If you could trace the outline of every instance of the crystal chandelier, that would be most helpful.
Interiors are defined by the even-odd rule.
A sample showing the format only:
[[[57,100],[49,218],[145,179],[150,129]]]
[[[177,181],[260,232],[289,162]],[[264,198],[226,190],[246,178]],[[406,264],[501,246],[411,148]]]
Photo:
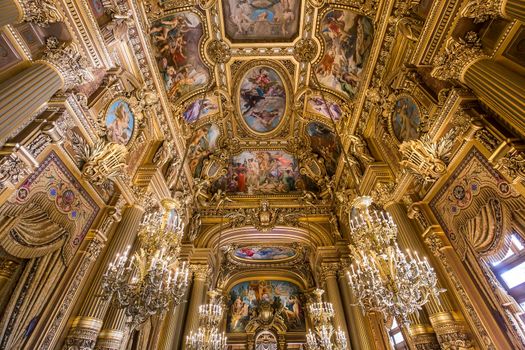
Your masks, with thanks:
[[[129,258],[130,247],[122,254],[117,254],[115,259],[108,267],[102,278],[102,295],[105,300],[111,300],[116,307],[124,309],[126,314],[130,319],[131,326],[135,327],[147,320],[150,316],[164,313],[167,309],[170,302],[178,306],[187,288],[189,270],[186,262],[179,262],[180,245],[183,234],[183,224],[176,209],[176,203],[170,199],[164,199],[160,210],[146,214],[143,219],[138,236],[140,241],[140,249]]]
[[[210,299],[208,304],[199,305],[199,327],[195,334],[192,330],[186,340],[186,349],[191,350],[227,350],[227,339],[224,334],[219,332],[219,324],[223,317],[224,309],[220,298],[218,298],[219,293],[215,291],[207,292]]]
[[[426,258],[421,259],[417,252],[413,253],[407,250],[406,255],[397,245],[397,227],[389,214],[368,209],[372,202],[371,197],[358,197],[354,203],[354,207],[360,210],[360,214],[350,218],[350,229],[353,243],[350,247],[353,262],[348,266],[347,275],[358,303],[364,310],[381,312],[386,316],[393,316],[401,322],[408,324],[407,316],[419,310],[432,296],[437,297],[444,290],[437,287],[437,277],[433,269],[429,264]]]
[[[306,336],[307,340],[307,350],[343,350],[347,349],[347,341],[345,333],[340,328],[336,331],[332,324],[335,313],[332,303],[322,301],[322,296],[325,290],[317,289],[313,292],[316,296],[316,301],[308,306],[309,315],[311,316],[314,326],[314,331],[309,330]]]

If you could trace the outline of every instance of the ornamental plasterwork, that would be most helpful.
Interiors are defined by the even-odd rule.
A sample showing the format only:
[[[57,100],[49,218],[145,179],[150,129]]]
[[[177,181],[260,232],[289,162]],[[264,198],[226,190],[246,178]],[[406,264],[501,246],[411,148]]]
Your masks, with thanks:
[[[461,12],[462,17],[472,18],[475,23],[481,23],[493,18],[497,17],[502,15],[502,7],[505,1],[499,0],[470,0],[464,7]]]

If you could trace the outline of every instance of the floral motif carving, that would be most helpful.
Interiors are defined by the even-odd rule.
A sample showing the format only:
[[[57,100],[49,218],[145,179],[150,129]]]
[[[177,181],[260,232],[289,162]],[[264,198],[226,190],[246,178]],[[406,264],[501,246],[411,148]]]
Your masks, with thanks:
[[[270,208],[269,202],[266,199],[260,202],[260,208],[242,209],[226,214],[225,217],[229,218],[232,227],[238,227],[253,226],[258,230],[262,232],[267,232],[271,230],[277,225],[290,226],[294,227],[298,226],[298,218],[304,214],[288,209],[282,208]]]
[[[231,57],[231,52],[229,46],[224,42],[220,40],[213,40],[208,44],[207,48],[207,53],[211,60],[216,63],[225,63],[229,61]]]
[[[306,63],[310,62],[317,56],[318,48],[314,40],[307,38],[309,39],[302,39],[298,41],[294,47],[294,56],[299,62]]]
[[[499,160],[496,165],[496,168],[502,172],[514,181],[521,179],[525,179],[525,155],[521,151],[514,150],[510,152],[504,157]]]

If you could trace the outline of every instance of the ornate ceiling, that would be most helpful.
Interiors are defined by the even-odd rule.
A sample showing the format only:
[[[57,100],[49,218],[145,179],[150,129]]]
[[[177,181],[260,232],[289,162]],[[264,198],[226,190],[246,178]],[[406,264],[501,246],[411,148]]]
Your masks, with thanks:
[[[288,0],[217,0],[190,6],[181,6],[180,2],[149,3],[143,7],[148,22],[151,56],[158,68],[158,79],[187,150],[187,170],[194,179],[195,198],[200,205],[233,205],[238,201],[261,198],[297,198],[332,201],[331,196],[341,158],[342,148],[334,128],[338,124],[338,133],[348,138],[355,123],[354,107],[363,96],[370,69],[375,36],[382,19],[374,20],[369,4],[328,5],[324,2]],[[372,160],[361,137],[353,136],[352,142],[363,151],[360,158],[350,154],[355,167],[362,168]]]

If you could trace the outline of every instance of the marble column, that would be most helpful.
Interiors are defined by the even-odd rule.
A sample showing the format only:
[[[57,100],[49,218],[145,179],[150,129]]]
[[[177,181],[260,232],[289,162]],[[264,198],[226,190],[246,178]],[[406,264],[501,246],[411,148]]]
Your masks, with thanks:
[[[74,320],[63,348],[67,349],[78,344],[84,344],[83,349],[93,349],[95,345],[103,324],[103,322],[109,306],[109,301],[103,301],[100,297],[102,291],[101,286],[102,277],[105,272],[107,267],[114,259],[116,254],[124,251],[127,247],[132,245],[136,237],[144,211],[142,207],[137,205],[133,205],[125,209],[123,213],[122,218],[113,235],[104,254],[98,270],[92,281],[89,292],[82,304],[82,307],[79,314]],[[117,337],[117,333],[109,329],[104,329],[104,336],[109,338],[113,343]]]
[[[206,291],[206,282],[209,272],[209,266],[204,264],[192,264],[191,268],[193,272],[193,283],[191,291],[191,299],[190,297],[185,323],[182,343],[185,344],[186,338],[191,332],[197,330],[199,323],[199,313],[198,315],[199,306],[204,302]]]
[[[23,12],[21,7],[16,0],[0,0],[0,28],[6,25],[11,24],[17,23],[21,21],[23,17]]]
[[[525,77],[492,60],[483,53],[479,40],[475,37],[471,37],[461,42],[451,39],[447,43],[446,50],[437,56],[435,66],[431,73],[433,77],[438,79],[459,81],[468,86],[483,103],[496,112],[503,122],[514,129],[523,136],[525,132],[525,118],[521,117],[525,114]]]
[[[334,320],[334,325],[337,330],[340,327],[342,331],[346,334],[347,340],[351,340],[349,336],[348,331],[349,324],[347,324],[340,291],[337,279],[337,274],[340,269],[340,264],[336,262],[330,263],[322,263],[321,266],[322,277],[325,283],[325,289],[328,301],[332,303],[334,308],[335,313]]]
[[[356,300],[352,292],[345,273],[340,271],[338,280],[345,311],[346,320],[348,321],[348,331],[350,338],[350,342],[353,350],[373,350],[374,348],[371,342],[371,336],[368,331],[369,327],[368,321],[359,307],[355,306]]]
[[[182,345],[182,335],[184,323],[184,319],[186,314],[188,303],[189,293],[192,287],[193,286],[189,285],[183,298],[180,304],[170,310],[165,320],[158,349],[161,350],[179,350]]]
[[[32,121],[38,112],[49,100],[55,93],[61,89],[65,90],[90,80],[92,76],[87,69],[87,61],[81,56],[77,47],[72,44],[61,43],[54,37],[48,39],[46,50],[41,58],[28,68],[0,84],[0,144],[14,136]]]

